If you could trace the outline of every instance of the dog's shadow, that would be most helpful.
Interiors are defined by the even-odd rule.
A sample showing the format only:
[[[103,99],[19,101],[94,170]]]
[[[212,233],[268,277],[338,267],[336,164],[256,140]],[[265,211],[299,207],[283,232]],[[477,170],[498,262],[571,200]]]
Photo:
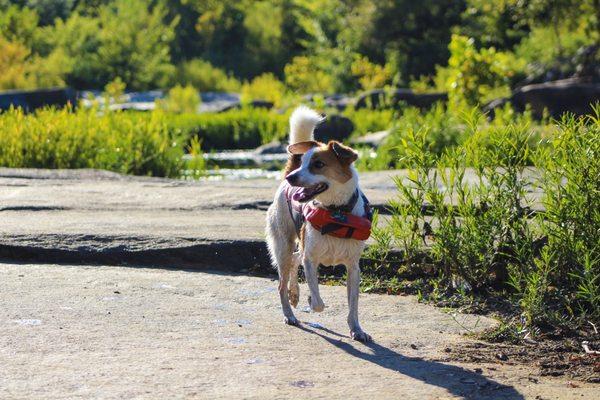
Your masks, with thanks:
[[[391,349],[374,342],[367,343],[363,345],[357,344],[343,340],[349,337],[324,327],[311,324],[301,323],[297,327],[306,332],[317,335],[332,345],[357,358],[370,362],[379,366],[445,389],[454,396],[458,396],[464,399],[506,399],[517,400],[525,398],[514,387],[501,384],[478,373],[460,367],[403,355]],[[366,351],[361,349],[361,347],[369,349]]]

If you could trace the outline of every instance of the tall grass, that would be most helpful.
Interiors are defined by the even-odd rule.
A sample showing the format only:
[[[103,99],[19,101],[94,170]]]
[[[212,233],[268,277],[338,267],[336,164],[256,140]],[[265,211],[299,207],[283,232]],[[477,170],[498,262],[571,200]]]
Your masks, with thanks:
[[[53,109],[40,110],[32,114],[26,114],[18,109],[12,109],[0,114],[0,165],[7,167],[50,168],[99,168],[127,174],[162,176],[178,176],[185,144],[182,136],[170,130],[165,117],[161,113],[144,114],[117,112],[101,115],[94,109],[87,110],[83,109],[73,110],[66,108],[61,110]]]
[[[190,114],[168,114],[164,116],[172,135],[190,138],[196,137],[201,140],[203,149],[207,150],[220,149],[245,149],[254,148],[264,143],[283,138],[287,132],[287,116],[266,110],[254,108],[243,108],[220,113]]]
[[[600,318],[600,139],[600,106],[594,116],[580,118],[566,117],[556,123],[554,135],[547,138],[523,119],[506,124],[484,123],[476,112],[462,119],[465,126],[463,143],[437,154],[429,141],[431,137],[423,127],[407,129],[400,150],[409,169],[407,177],[396,180],[399,196],[390,204],[393,214],[388,225],[378,227],[376,252],[386,256],[393,247],[402,249],[400,263],[410,267],[426,264],[433,266],[434,274],[440,278],[434,286],[439,290],[484,293],[497,293],[511,300],[521,311],[522,320],[527,327],[547,327]]]

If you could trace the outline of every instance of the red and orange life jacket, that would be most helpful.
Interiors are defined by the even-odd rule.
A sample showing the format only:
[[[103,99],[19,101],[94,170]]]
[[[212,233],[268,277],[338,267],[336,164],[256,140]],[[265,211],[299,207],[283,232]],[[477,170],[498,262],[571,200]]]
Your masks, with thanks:
[[[358,189],[348,203],[345,206],[324,208],[313,201],[303,203],[293,200],[294,191],[302,189],[288,185],[284,190],[291,216],[294,222],[298,236],[302,225],[306,220],[317,230],[323,235],[327,234],[335,237],[359,240],[365,240],[369,238],[371,230],[372,213],[367,198]],[[360,195],[364,203],[364,212],[363,216],[358,216],[351,213]]]

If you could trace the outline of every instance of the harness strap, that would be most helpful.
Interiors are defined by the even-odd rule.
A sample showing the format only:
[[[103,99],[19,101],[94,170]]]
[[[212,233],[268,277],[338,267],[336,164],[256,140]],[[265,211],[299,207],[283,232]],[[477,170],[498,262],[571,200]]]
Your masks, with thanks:
[[[345,238],[353,238],[356,233],[361,238],[363,234],[362,227],[347,226],[347,218],[357,218],[372,221],[372,213],[367,198],[358,188],[347,203],[340,206],[318,207],[314,201],[310,203],[299,203],[292,200],[292,186],[285,187],[285,195],[290,215],[293,221],[298,238],[300,238],[301,229],[308,217],[311,222],[311,225],[321,232],[322,235],[334,233],[341,230],[343,233],[338,233],[333,236]],[[331,217],[339,222],[330,222],[320,225],[311,219],[314,211],[319,209],[324,212],[328,212]],[[364,203],[364,217],[352,215],[352,212],[360,196]],[[370,223],[368,228],[367,238],[370,231]]]

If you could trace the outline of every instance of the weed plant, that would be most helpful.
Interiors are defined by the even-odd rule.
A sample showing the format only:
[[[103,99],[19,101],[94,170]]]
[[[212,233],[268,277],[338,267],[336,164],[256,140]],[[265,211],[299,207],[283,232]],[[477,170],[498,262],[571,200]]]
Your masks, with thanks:
[[[426,264],[432,267],[429,289],[435,288],[433,296],[461,293],[467,297],[475,294],[498,295],[507,299],[518,308],[525,332],[536,332],[530,328],[581,326],[586,320],[599,321],[600,312],[600,108],[596,107],[596,115],[578,118],[566,116],[555,124],[553,136],[546,137],[525,118],[502,124],[485,122],[477,111],[462,116],[464,128],[462,144],[438,152],[427,127],[408,127],[401,142],[402,163],[409,168],[406,177],[396,179],[399,195],[390,203],[391,217],[373,232],[377,243],[369,253],[372,258],[386,260],[379,265],[399,270]],[[390,254],[396,254],[396,260],[390,260]]]

